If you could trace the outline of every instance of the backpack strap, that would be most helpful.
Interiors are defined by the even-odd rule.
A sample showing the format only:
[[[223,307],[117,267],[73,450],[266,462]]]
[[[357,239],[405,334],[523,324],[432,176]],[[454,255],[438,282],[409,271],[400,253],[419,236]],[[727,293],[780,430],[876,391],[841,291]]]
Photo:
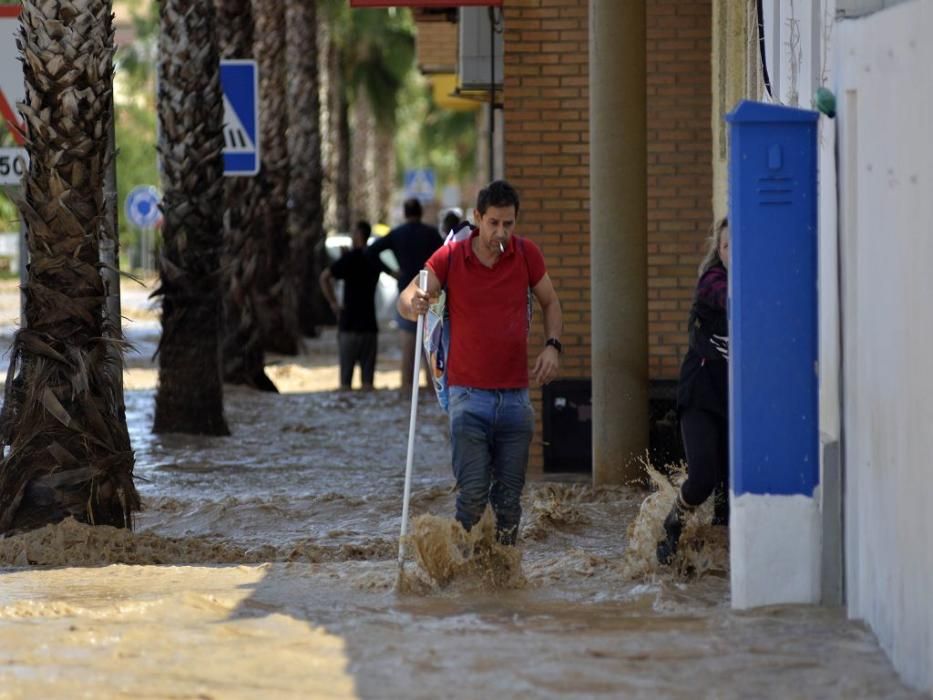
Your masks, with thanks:
[[[455,251],[455,246],[451,244],[451,248],[448,252],[448,259],[447,272],[443,289],[445,293],[449,285],[450,280],[451,264],[451,259]]]
[[[516,237],[518,245],[517,247],[520,251],[525,264],[526,269],[526,273],[528,280],[529,285],[529,289],[531,288],[530,279],[530,270],[528,261],[524,245],[524,239],[520,237]]]
[[[533,292],[531,286],[530,269],[524,245],[524,239],[520,237],[516,236],[517,247],[520,251],[526,267],[526,275],[528,284],[527,295],[527,311],[526,316],[527,330],[530,335],[534,311],[533,296]]]

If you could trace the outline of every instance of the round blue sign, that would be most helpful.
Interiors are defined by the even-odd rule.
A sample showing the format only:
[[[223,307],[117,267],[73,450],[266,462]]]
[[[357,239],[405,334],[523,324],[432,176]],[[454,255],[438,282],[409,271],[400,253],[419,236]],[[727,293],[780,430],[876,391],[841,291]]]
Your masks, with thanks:
[[[155,226],[160,220],[162,215],[158,205],[160,198],[157,189],[150,185],[142,185],[132,189],[125,200],[125,213],[128,220],[137,227],[148,228]]]

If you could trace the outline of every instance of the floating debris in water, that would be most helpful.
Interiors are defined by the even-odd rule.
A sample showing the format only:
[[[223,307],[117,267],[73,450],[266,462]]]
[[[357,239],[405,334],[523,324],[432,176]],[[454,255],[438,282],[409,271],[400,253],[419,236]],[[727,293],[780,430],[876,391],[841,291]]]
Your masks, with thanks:
[[[309,562],[378,561],[391,559],[398,545],[391,539],[377,537],[351,543],[325,544],[313,541],[301,541],[285,545],[240,546],[208,537],[167,537],[152,533],[138,533],[108,526],[90,526],[69,518],[64,521],[28,532],[0,539],[0,566],[13,567],[40,566],[98,566],[118,563],[139,565],[152,564],[249,564],[269,562],[305,561]]]

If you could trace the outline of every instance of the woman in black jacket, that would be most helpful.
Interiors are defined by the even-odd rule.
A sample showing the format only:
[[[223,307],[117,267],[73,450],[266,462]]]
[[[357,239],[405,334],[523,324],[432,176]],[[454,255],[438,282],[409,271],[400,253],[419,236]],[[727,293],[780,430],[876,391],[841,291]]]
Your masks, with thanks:
[[[704,502],[716,490],[714,524],[728,524],[728,328],[726,306],[729,257],[729,231],[727,218],[722,218],[713,225],[707,253],[699,268],[699,278],[694,301],[689,318],[689,346],[681,367],[677,399],[682,435],[687,459],[688,477],[681,487],[674,505],[664,522],[664,538],[657,544],[657,558],[660,563],[669,564],[676,553],[686,515]]]

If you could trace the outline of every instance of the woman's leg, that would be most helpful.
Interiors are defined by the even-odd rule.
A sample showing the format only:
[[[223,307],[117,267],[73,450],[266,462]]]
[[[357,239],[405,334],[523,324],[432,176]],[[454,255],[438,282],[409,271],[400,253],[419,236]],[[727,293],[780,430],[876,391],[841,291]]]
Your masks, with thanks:
[[[729,458],[729,439],[728,420],[724,418],[719,418],[719,472],[713,520],[713,525],[729,525],[729,493],[730,489]]]
[[[656,556],[659,562],[666,565],[672,561],[678,547],[686,515],[702,503],[711,495],[719,480],[721,471],[720,454],[720,438],[716,415],[706,411],[686,409],[681,416],[681,430],[688,464],[688,477],[682,486],[674,505],[664,522],[664,536],[657,546]]]
[[[698,506],[707,500],[722,478],[722,454],[721,419],[716,415],[708,411],[687,409],[681,417],[681,428],[688,466],[688,477],[682,486],[681,491],[684,503],[692,508]],[[729,460],[726,454],[726,465]]]

